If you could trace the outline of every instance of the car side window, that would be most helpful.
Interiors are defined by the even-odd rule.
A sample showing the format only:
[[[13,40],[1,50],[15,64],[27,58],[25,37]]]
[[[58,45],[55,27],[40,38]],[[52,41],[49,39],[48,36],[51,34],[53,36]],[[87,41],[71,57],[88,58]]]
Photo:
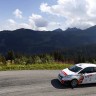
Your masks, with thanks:
[[[94,72],[96,72],[96,67],[94,67]]]
[[[84,73],[82,74],[87,73],[93,73],[94,70],[93,67],[88,67],[84,69],[79,73]]]

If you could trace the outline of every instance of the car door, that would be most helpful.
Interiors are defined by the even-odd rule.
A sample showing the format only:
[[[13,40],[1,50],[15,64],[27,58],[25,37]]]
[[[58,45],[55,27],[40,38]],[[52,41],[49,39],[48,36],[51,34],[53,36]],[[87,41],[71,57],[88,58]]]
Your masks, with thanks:
[[[93,68],[92,67],[88,67],[84,69],[80,72],[80,75],[81,73],[84,78],[82,82],[82,84],[92,83],[93,81],[93,77],[94,79],[93,74]]]
[[[96,67],[93,67],[93,71],[92,76],[93,74],[92,78],[93,76],[92,81],[93,79],[92,83],[96,83]]]

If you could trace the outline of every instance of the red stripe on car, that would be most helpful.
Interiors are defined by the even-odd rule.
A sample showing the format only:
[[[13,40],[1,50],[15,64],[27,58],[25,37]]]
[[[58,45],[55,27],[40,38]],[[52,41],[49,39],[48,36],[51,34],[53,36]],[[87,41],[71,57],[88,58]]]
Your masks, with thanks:
[[[67,75],[67,73],[63,71],[61,71],[66,77]]]

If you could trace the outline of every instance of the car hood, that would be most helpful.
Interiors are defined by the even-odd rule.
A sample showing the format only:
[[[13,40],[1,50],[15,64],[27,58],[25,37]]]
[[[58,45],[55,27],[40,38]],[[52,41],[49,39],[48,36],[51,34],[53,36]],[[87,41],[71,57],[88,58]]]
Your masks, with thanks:
[[[62,76],[73,75],[77,73],[71,71],[67,68],[65,69],[63,69],[60,73]]]

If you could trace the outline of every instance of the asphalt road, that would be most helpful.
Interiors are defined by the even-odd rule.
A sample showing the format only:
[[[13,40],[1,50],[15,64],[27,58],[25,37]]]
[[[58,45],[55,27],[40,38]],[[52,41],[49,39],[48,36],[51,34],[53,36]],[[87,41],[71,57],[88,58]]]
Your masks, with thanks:
[[[36,70],[32,71],[7,71],[3,72],[5,71],[0,72],[0,96],[96,96],[96,84],[82,85],[81,85],[78,87],[74,89],[69,88],[71,87],[61,85],[59,81],[57,79],[57,73],[58,75],[59,71],[54,71],[46,70],[40,71],[42,70]]]

